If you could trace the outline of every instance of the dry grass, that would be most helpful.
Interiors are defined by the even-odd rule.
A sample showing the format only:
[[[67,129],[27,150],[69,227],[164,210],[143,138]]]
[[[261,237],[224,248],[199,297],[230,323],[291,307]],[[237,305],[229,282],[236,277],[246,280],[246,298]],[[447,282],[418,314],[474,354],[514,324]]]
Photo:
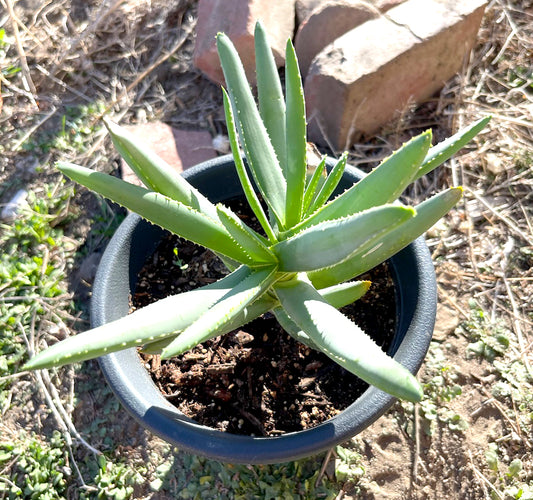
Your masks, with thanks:
[[[56,177],[49,165],[58,157],[103,169],[110,169],[109,159],[115,159],[107,140],[96,125],[102,113],[108,112],[124,122],[141,122],[159,119],[180,127],[210,130],[213,134],[225,131],[218,88],[204,79],[192,66],[196,2],[190,0],[167,2],[160,0],[64,0],[26,3],[1,0],[0,26],[12,40],[8,45],[0,43],[1,81],[4,106],[0,116],[0,200],[2,204],[20,186],[38,186],[45,178]],[[427,238],[437,264],[441,301],[462,321],[471,318],[470,301],[475,300],[492,322],[502,321],[513,334],[509,358],[521,360],[529,372],[533,359],[533,136],[533,8],[529,1],[491,0],[488,6],[476,47],[460,76],[448,83],[436,100],[409,109],[379,137],[351,149],[352,162],[366,169],[420,129],[432,127],[438,140],[489,112],[493,117],[487,129],[438,173],[418,182],[408,195],[413,199],[421,199],[444,185],[464,185],[464,202]],[[490,404],[499,412],[501,436],[514,432],[519,440],[507,450],[524,459],[524,482],[533,482],[533,461],[530,456],[528,415],[509,398],[495,399],[491,394],[490,366],[475,375],[464,374],[483,405]],[[483,455],[491,437],[475,424],[476,407],[466,411],[479,440],[469,439],[462,454],[471,495],[463,498],[489,498],[489,491],[503,499],[502,487],[488,469]],[[89,113],[86,124],[96,133],[83,135],[80,145],[62,150],[45,142],[61,131],[61,121],[68,107],[100,104]],[[399,497],[426,498],[423,487],[434,484],[426,477],[409,484]],[[432,471],[416,442],[416,471]],[[371,480],[375,475],[371,465],[366,472]],[[467,370],[458,353],[456,363]],[[35,174],[34,165],[41,167],[41,174]],[[10,68],[22,68],[14,74]],[[47,380],[42,383],[52,391]]]

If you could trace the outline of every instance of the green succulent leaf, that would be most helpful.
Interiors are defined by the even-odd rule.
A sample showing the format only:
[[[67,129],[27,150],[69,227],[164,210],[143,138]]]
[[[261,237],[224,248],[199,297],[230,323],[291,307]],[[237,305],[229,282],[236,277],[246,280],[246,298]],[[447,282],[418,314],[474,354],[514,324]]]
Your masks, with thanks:
[[[359,254],[368,252],[397,227],[399,227],[414,216],[416,212],[412,208],[399,205],[386,205],[377,207],[341,219],[322,222],[278,243],[271,248],[278,257],[280,271],[287,272],[306,272],[326,268],[342,262],[356,252]]]
[[[345,316],[325,301],[313,286],[302,279],[275,284],[275,290],[282,306],[291,320],[307,334],[312,343],[328,356],[347,370],[380,389],[396,397],[415,402],[422,400],[422,389],[419,383],[411,373],[381,350],[373,340]]]
[[[246,225],[228,208],[220,204],[217,208],[220,221],[234,239],[237,244],[250,256],[250,260],[257,266],[266,263],[272,264],[278,261],[272,251],[266,245],[266,240],[261,236]]]
[[[238,315],[230,322],[223,327],[216,330],[210,338],[228,333],[257,318],[269,311],[273,311],[275,315],[279,308],[279,301],[269,293],[265,293],[249,305]],[[368,281],[355,281],[340,284],[319,290],[319,293],[332,305],[337,308],[341,308],[359,299],[366,293],[369,288],[371,283]],[[175,334],[143,345],[142,351],[148,354],[158,354],[176,338]],[[297,328],[293,323],[289,328]]]
[[[245,250],[236,245],[232,237],[220,222],[178,201],[173,200],[163,195],[129,183],[109,175],[94,171],[90,169],[69,163],[59,162],[58,167],[63,173],[73,180],[125,207],[142,215],[145,219],[187,239],[191,241],[204,246],[242,263],[253,263],[253,260]],[[217,217],[216,206],[215,217]]]
[[[411,182],[426,154],[431,143],[431,132],[428,131],[412,139],[386,159],[371,172],[353,186],[292,229],[288,234],[293,234],[298,231],[326,220],[330,220],[349,215],[377,206],[395,201]]]
[[[327,269],[311,272],[309,276],[314,286],[321,288],[351,279],[371,269],[394,255],[430,228],[454,206],[461,197],[462,188],[450,188],[417,205],[415,217],[393,230],[382,240],[381,245],[369,253],[365,250],[354,253],[350,258],[343,262]]]
[[[285,171],[287,155],[286,151],[285,104],[280,80],[275,60],[264,28],[259,21],[255,27],[255,46],[256,68],[258,98],[260,114],[283,171]]]
[[[415,177],[417,179],[423,176],[436,168],[447,160],[465,146],[469,142],[487,125],[492,116],[486,116],[461,130],[452,136],[433,147],[429,150]]]
[[[312,213],[326,203],[327,201],[333,193],[341,179],[347,163],[348,153],[346,152],[340,158],[327,177],[325,182],[322,186],[311,205],[308,208],[306,213]]]
[[[216,219],[216,208],[208,199],[192,186],[168,164],[148,148],[144,147],[141,140],[125,129],[107,119],[103,119],[117,150],[148,189],[165,195],[211,217]]]
[[[321,351],[314,343],[304,331],[292,320],[287,313],[282,307],[276,307],[272,312],[280,325],[289,335],[306,346],[314,350],[321,352]]]
[[[234,114],[242,145],[251,171],[256,184],[277,221],[281,227],[285,227],[285,215],[287,192],[287,184],[267,131],[261,118],[245,75],[244,69],[235,48],[226,35],[217,34],[217,46]]]
[[[276,278],[276,266],[262,269],[248,269],[248,274],[225,295],[209,308],[206,312],[162,350],[161,357],[165,359],[179,354],[210,338],[219,334],[229,324],[234,324],[234,320],[243,312],[245,308],[264,293],[274,282]]]
[[[230,101],[226,91],[222,88],[225,113],[229,139],[238,176],[246,198],[251,208],[265,232],[271,242],[276,242],[276,237],[256,194],[245,167],[240,152],[237,139],[237,135],[233,113]]]
[[[325,167],[326,161],[326,156],[323,156],[319,164],[315,169],[310,177],[305,190],[304,197],[303,211],[306,215],[310,212],[309,208],[316,198],[322,187],[325,182],[327,175]]]
[[[128,348],[173,337],[200,317],[213,304],[226,295],[249,275],[249,268],[242,266],[240,268],[219,281],[195,290],[167,297],[135,311],[119,319],[68,338],[40,352],[26,363],[23,369],[42,369],[82,361]]]
[[[305,186],[306,166],[306,128],[305,105],[301,78],[294,48],[289,38],[286,47],[286,138],[287,164],[285,175],[287,182],[286,227],[291,227],[301,221]]]

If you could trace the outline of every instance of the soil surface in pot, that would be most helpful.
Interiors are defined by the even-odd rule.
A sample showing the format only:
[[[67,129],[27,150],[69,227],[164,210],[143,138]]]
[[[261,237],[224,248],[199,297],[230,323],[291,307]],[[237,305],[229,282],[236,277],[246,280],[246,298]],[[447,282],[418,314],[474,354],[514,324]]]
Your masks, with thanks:
[[[313,427],[335,415],[349,406],[369,386],[356,376],[348,372],[324,355],[306,347],[289,336],[279,325],[272,315],[267,314],[228,334],[211,340],[172,360],[161,360],[158,355],[140,354],[155,383],[167,399],[186,415],[204,425],[231,433],[251,435],[277,435]],[[164,237],[153,255],[146,263],[140,274],[132,305],[137,308],[169,295],[183,292],[214,282],[227,274],[225,267],[212,252],[173,235]],[[394,287],[387,265],[383,264],[359,279],[370,279],[373,285],[363,298],[341,310],[387,351],[395,331],[395,306]],[[242,212],[239,201],[228,204],[235,212]],[[240,214],[244,221],[254,227],[248,216]]]

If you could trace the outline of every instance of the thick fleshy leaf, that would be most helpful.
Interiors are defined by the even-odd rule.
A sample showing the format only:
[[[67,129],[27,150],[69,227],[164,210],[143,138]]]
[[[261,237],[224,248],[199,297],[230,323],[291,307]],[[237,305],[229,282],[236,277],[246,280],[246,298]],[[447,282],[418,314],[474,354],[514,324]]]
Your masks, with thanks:
[[[286,167],[285,104],[283,96],[282,88],[275,60],[270,47],[265,30],[261,23],[257,22],[255,28],[255,47],[256,69],[259,110],[280,164],[283,171]]]
[[[257,318],[263,314],[271,310],[276,314],[277,309],[279,305],[279,300],[268,293],[266,293],[250,304],[232,321],[212,333],[209,338],[228,333],[237,328]],[[364,295],[371,285],[370,281],[355,281],[341,284],[319,290],[319,293],[323,296],[325,300],[336,308],[340,308],[350,304]],[[172,335],[143,345],[142,351],[148,354],[158,354],[175,339],[176,335]],[[289,328],[297,328],[294,322]]]
[[[382,240],[382,245],[375,248],[371,252],[365,251],[356,253],[344,262],[326,269],[310,273],[309,276],[314,286],[321,288],[333,285],[353,278],[371,269],[394,255],[430,228],[455,205],[461,197],[462,188],[452,188],[438,194],[416,206],[416,216],[394,230]]]
[[[308,176],[310,175],[304,194],[303,212],[306,214],[309,213],[309,208],[316,198],[321,189],[324,184],[327,177],[327,173],[325,167],[326,160],[327,156],[323,156],[319,164],[315,169],[311,176],[308,171]]]
[[[182,331],[196,320],[213,304],[241,282],[249,273],[249,268],[243,266],[217,282],[195,290],[167,297],[135,311],[131,314],[117,320],[68,338],[42,351],[27,362],[23,369],[39,369],[87,360],[109,353],[175,336],[177,332]]]
[[[355,252],[368,251],[375,246],[380,244],[383,238],[394,229],[413,217],[416,213],[412,208],[399,205],[386,205],[361,212],[342,219],[322,222],[295,235],[274,245],[272,249],[278,257],[280,271],[287,272],[313,271],[335,265],[350,257]]]
[[[217,46],[227,86],[229,96],[232,103],[235,119],[240,135],[241,143],[254,179],[257,186],[281,227],[285,226],[285,214],[287,190],[287,184],[268,134],[260,115],[245,75],[244,69],[234,46],[225,34],[217,34]]]
[[[238,176],[246,198],[251,208],[265,232],[267,236],[272,243],[276,241],[276,237],[270,225],[257,196],[250,180],[242,159],[237,140],[237,135],[233,113],[230,101],[226,91],[222,88],[225,113],[229,139]]]
[[[285,67],[286,89],[286,140],[287,162],[285,173],[287,184],[286,223],[287,227],[291,227],[300,222],[302,214],[306,172],[306,127],[305,104],[302,83],[295,52],[290,38],[286,45],[286,63]]]
[[[180,202],[171,199],[165,196],[131,184],[114,177],[73,164],[61,162],[57,165],[63,173],[73,180],[125,207],[137,213],[149,221],[185,238],[193,242],[204,246],[229,257],[241,263],[252,264],[253,260],[242,248],[238,247],[228,232],[220,222]]]
[[[244,249],[257,266],[263,263],[275,263],[277,260],[273,253],[265,244],[266,240],[246,225],[229,209],[222,205],[218,205],[217,208],[219,219],[238,245]]]
[[[382,351],[372,339],[340,312],[325,301],[312,285],[302,280],[275,284],[275,290],[282,306],[289,316],[321,351],[343,367],[367,382],[392,395],[413,402],[420,401],[423,395],[421,385],[410,372]]]
[[[370,281],[359,281],[355,282],[349,282],[334,286],[318,291],[320,294],[329,304],[338,309],[350,304],[364,295],[368,290],[371,284]],[[319,350],[306,333],[300,329],[298,325],[292,321],[284,309],[278,305],[272,311],[282,328],[294,338],[311,348]]]
[[[308,213],[312,213],[324,204],[332,195],[341,179],[345,169],[348,153],[344,153],[340,159],[337,162],[327,177],[325,182],[322,186],[311,205],[307,209]]]
[[[133,135],[127,130],[108,120],[104,120],[114,145],[119,153],[129,165],[148,189],[165,195],[211,217],[216,219],[216,207],[209,200],[190,184],[161,158],[143,145],[143,141]]]
[[[415,177],[417,179],[428,173],[447,160],[462,148],[469,142],[487,125],[492,116],[487,116],[464,128],[452,136],[433,147],[429,150]]]
[[[394,202],[411,182],[420,165],[424,159],[431,143],[431,132],[427,131],[409,141],[385,160],[361,180],[295,227],[289,234],[293,234],[298,231],[316,224],[322,221],[344,217],[380,205]]]
[[[179,354],[212,337],[215,333],[219,334],[228,324],[234,324],[234,320],[242,313],[245,308],[259,297],[272,285],[276,278],[276,266],[254,270],[248,269],[248,275],[215,303],[199,318],[162,350],[161,358],[168,358]]]

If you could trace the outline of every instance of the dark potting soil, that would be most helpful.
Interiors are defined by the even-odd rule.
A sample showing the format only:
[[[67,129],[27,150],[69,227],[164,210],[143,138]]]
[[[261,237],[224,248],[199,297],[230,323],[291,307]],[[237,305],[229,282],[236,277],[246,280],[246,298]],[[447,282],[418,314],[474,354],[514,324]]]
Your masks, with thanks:
[[[179,357],[162,361],[158,355],[140,354],[155,383],[167,399],[186,415],[204,425],[236,434],[257,435],[277,435],[313,427],[342,411],[367,389],[368,385],[322,354],[301,344],[286,333],[269,313],[230,333],[205,342]],[[168,295],[184,292],[216,281],[228,273],[223,264],[212,252],[173,235],[164,237],[153,255],[146,263],[140,274],[132,304],[136,309]],[[386,351],[395,332],[395,303],[393,282],[385,263],[357,279],[371,279],[372,285],[365,297],[340,310],[374,338]],[[238,213],[240,202],[228,203]],[[245,222],[254,225],[249,216],[241,215]]]

